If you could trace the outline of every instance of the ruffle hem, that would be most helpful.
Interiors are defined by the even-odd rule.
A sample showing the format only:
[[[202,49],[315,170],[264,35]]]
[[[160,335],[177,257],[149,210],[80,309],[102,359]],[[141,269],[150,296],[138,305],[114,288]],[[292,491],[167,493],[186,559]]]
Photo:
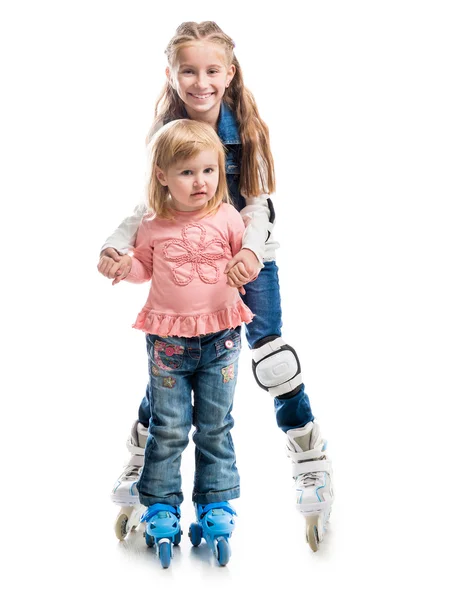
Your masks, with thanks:
[[[145,307],[139,314],[133,326],[133,328],[149,333],[165,337],[171,336],[182,337],[193,337],[213,333],[227,329],[235,328],[243,323],[250,323],[254,315],[240,299],[237,304],[231,307],[212,313],[197,315],[189,315],[183,316],[161,313]]]

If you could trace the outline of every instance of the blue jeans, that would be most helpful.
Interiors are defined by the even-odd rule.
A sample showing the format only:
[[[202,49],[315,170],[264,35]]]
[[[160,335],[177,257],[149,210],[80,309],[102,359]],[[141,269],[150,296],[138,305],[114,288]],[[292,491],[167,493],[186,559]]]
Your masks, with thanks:
[[[142,504],[148,506],[158,503],[180,505],[183,500],[180,469],[182,452],[188,444],[191,427],[195,427],[193,438],[195,445],[195,474],[192,501],[203,504],[224,501],[239,497],[239,481],[234,448],[230,431],[234,423],[231,413],[241,344],[239,328],[191,338],[170,337],[162,338],[155,335],[146,335],[148,352],[151,396],[150,407],[149,436],[146,444],[144,466],[137,486]]]
[[[260,272],[258,278],[245,286],[246,294],[242,299],[255,315],[252,322],[245,326],[247,340],[250,348],[254,347],[261,339],[272,335],[281,336],[282,320],[281,301],[278,274],[278,268],[275,261],[264,262],[264,267]],[[275,414],[278,427],[285,432],[290,429],[302,427],[314,419],[311,409],[308,395],[305,392],[305,387],[303,383],[301,389],[293,397],[286,399],[274,399]],[[146,427],[149,421],[149,403],[151,390],[149,384],[139,410],[139,421]]]

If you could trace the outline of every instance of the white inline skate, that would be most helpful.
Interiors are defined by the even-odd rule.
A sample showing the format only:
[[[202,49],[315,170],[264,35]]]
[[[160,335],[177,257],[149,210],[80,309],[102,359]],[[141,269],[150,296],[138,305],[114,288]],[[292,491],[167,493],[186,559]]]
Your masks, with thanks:
[[[322,439],[319,426],[315,422],[311,422],[302,428],[287,430],[287,452],[293,463],[293,473],[297,507],[302,513],[306,520],[306,539],[311,549],[316,552],[323,538],[329,518],[334,497],[332,486],[332,466],[325,453],[327,443]]]
[[[118,539],[123,540],[129,532],[137,527],[140,521],[140,516],[146,509],[139,503],[139,496],[136,485],[144,462],[144,451],[148,434],[148,430],[140,423],[137,420],[132,427],[131,432],[126,444],[130,454],[129,459],[123,471],[116,482],[111,493],[111,500],[121,508],[115,522],[115,532]]]

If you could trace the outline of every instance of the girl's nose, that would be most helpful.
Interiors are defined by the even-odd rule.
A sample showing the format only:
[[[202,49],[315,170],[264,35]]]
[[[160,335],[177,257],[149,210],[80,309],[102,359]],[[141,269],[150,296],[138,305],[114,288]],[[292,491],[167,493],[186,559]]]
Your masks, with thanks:
[[[202,175],[198,175],[195,180],[194,182],[194,186],[197,188],[202,188],[204,185],[204,177],[203,179]]]
[[[203,89],[205,86],[206,88],[206,75],[203,73],[198,73],[197,79],[196,82],[197,87]]]

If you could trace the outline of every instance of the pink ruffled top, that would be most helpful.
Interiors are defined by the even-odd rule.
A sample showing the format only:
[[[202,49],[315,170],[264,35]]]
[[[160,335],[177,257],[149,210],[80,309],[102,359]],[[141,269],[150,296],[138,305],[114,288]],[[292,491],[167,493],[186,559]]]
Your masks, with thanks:
[[[254,315],[243,302],[237,289],[227,285],[227,278],[224,272],[227,262],[241,249],[244,225],[238,211],[229,204],[222,204],[215,215],[203,216],[203,211],[184,212],[174,211],[174,220],[149,217],[144,218],[138,231],[131,272],[126,280],[138,283],[152,279],[151,287],[147,302],[139,314],[133,327],[149,333],[165,336],[192,337],[236,327],[244,322],[249,323]]]

